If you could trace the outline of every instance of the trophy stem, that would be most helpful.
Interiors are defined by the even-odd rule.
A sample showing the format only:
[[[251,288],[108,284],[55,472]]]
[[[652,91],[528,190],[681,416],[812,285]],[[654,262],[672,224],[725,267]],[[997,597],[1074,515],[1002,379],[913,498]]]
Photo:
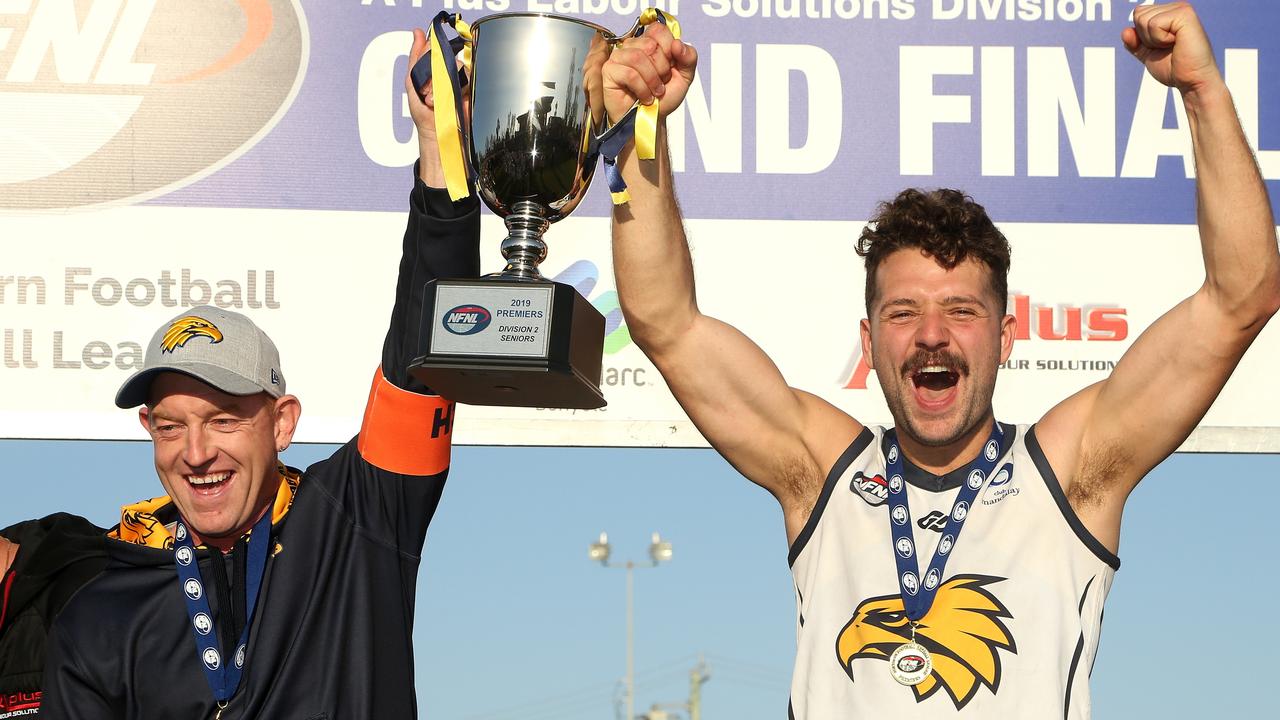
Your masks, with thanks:
[[[501,252],[507,264],[500,275],[508,278],[528,280],[544,280],[538,268],[538,264],[547,256],[547,246],[541,238],[551,223],[545,218],[545,210],[540,204],[528,201],[519,201],[512,204],[511,212],[505,219],[508,235],[501,245]]]

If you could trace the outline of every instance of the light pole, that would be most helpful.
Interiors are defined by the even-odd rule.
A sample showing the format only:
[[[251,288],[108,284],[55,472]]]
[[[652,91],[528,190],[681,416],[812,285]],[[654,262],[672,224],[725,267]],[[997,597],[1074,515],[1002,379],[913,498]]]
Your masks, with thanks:
[[[649,561],[640,563],[630,560],[623,562],[610,562],[611,546],[606,532],[601,532],[598,542],[592,543],[589,548],[589,559],[597,561],[605,568],[626,568],[626,621],[627,643],[626,676],[626,720],[634,720],[634,701],[635,697],[634,674],[634,607],[633,592],[634,586],[633,573],[635,568],[648,568],[657,567],[660,563],[670,561],[672,557],[672,544],[662,540],[658,531],[652,534],[649,550]]]

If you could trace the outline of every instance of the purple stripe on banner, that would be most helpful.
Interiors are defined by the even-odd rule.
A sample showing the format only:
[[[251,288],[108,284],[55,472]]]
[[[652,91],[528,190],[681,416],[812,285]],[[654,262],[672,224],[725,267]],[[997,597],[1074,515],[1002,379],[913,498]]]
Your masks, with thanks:
[[[868,217],[879,202],[908,186],[964,188],[1001,221],[1193,223],[1193,185],[1175,135],[1164,131],[1179,121],[1167,92],[1150,94],[1139,109],[1139,88],[1144,72],[1118,41],[1133,2],[1089,0],[686,0],[667,3],[700,53],[699,88],[683,114],[684,142],[675,148],[680,200],[688,217],[833,220]],[[305,80],[282,119],[247,150],[207,177],[148,201],[164,205],[402,211],[416,150],[412,122],[402,110],[410,27],[427,25],[439,5],[412,7],[412,0],[333,3],[301,2],[308,36]],[[1280,5],[1268,0],[1201,3],[1200,12],[1248,127],[1254,128],[1270,190],[1280,187],[1280,49]],[[623,1],[479,0],[465,4],[517,11],[624,6],[635,12],[578,15],[623,33],[643,8]],[[600,177],[576,214],[602,217],[609,212],[608,188]],[[493,11],[448,1],[443,7],[472,22]]]

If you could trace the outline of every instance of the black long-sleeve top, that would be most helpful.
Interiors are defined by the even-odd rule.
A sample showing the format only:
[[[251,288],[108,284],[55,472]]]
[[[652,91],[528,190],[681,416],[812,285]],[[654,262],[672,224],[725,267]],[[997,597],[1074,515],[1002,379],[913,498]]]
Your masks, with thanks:
[[[447,474],[453,407],[447,400],[430,396],[406,371],[416,352],[423,285],[434,277],[475,277],[478,273],[479,206],[475,199],[456,204],[416,181],[389,330],[360,435],[304,473],[282,468],[283,481],[273,514],[273,546],[257,608],[252,619],[243,678],[221,719],[386,720],[417,718],[411,636],[420,553]],[[218,711],[199,661],[165,526],[177,517],[173,505],[162,502],[135,506],[107,543],[111,558],[107,568],[69,603],[51,632],[43,717],[75,720],[213,718]],[[202,577],[214,575],[212,563],[223,563],[234,596],[239,595],[236,555],[244,550],[242,543],[226,555],[197,550]],[[237,621],[234,605],[211,590],[209,597],[215,625]]]

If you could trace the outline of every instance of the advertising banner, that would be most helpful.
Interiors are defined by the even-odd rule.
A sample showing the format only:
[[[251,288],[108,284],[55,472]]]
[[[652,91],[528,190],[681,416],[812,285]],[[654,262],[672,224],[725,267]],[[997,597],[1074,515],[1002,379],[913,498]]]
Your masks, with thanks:
[[[1019,338],[997,384],[995,408],[1002,421],[1033,422],[1058,401],[1105,376],[1144,329],[1204,281],[1195,216],[1195,170],[1186,115],[1177,94],[1147,77],[1118,41],[1136,3],[1126,0],[556,0],[206,0],[19,0],[0,7],[0,438],[143,438],[135,416],[111,403],[117,386],[142,363],[143,345],[158,324],[189,306],[210,303],[247,313],[278,341],[290,390],[303,400],[300,441],[342,442],[356,432],[388,317],[417,145],[403,87],[412,28],[425,26],[442,6],[471,20],[500,11],[570,14],[622,33],[651,4],[676,14],[701,57],[696,86],[669,122],[672,158],[694,257],[701,309],[739,327],[763,347],[793,385],[822,396],[867,423],[889,423],[888,411],[857,344],[865,277],[853,243],[876,205],[906,187],[960,187],[985,206],[1014,246],[1009,311],[1018,318]],[[622,324],[609,257],[608,193],[599,177],[580,208],[547,232],[546,276],[573,284],[607,317],[603,388],[609,407],[594,411],[464,407],[457,412],[456,442],[476,444],[695,446],[705,445]],[[1197,5],[1274,201],[1280,184],[1280,94],[1268,79],[1280,75],[1280,7],[1267,0],[1201,0]],[[1280,385],[1268,368],[1280,354],[1280,329],[1265,329],[1185,449],[1280,452]],[[486,211],[481,249],[485,272],[499,269],[502,222]]]

